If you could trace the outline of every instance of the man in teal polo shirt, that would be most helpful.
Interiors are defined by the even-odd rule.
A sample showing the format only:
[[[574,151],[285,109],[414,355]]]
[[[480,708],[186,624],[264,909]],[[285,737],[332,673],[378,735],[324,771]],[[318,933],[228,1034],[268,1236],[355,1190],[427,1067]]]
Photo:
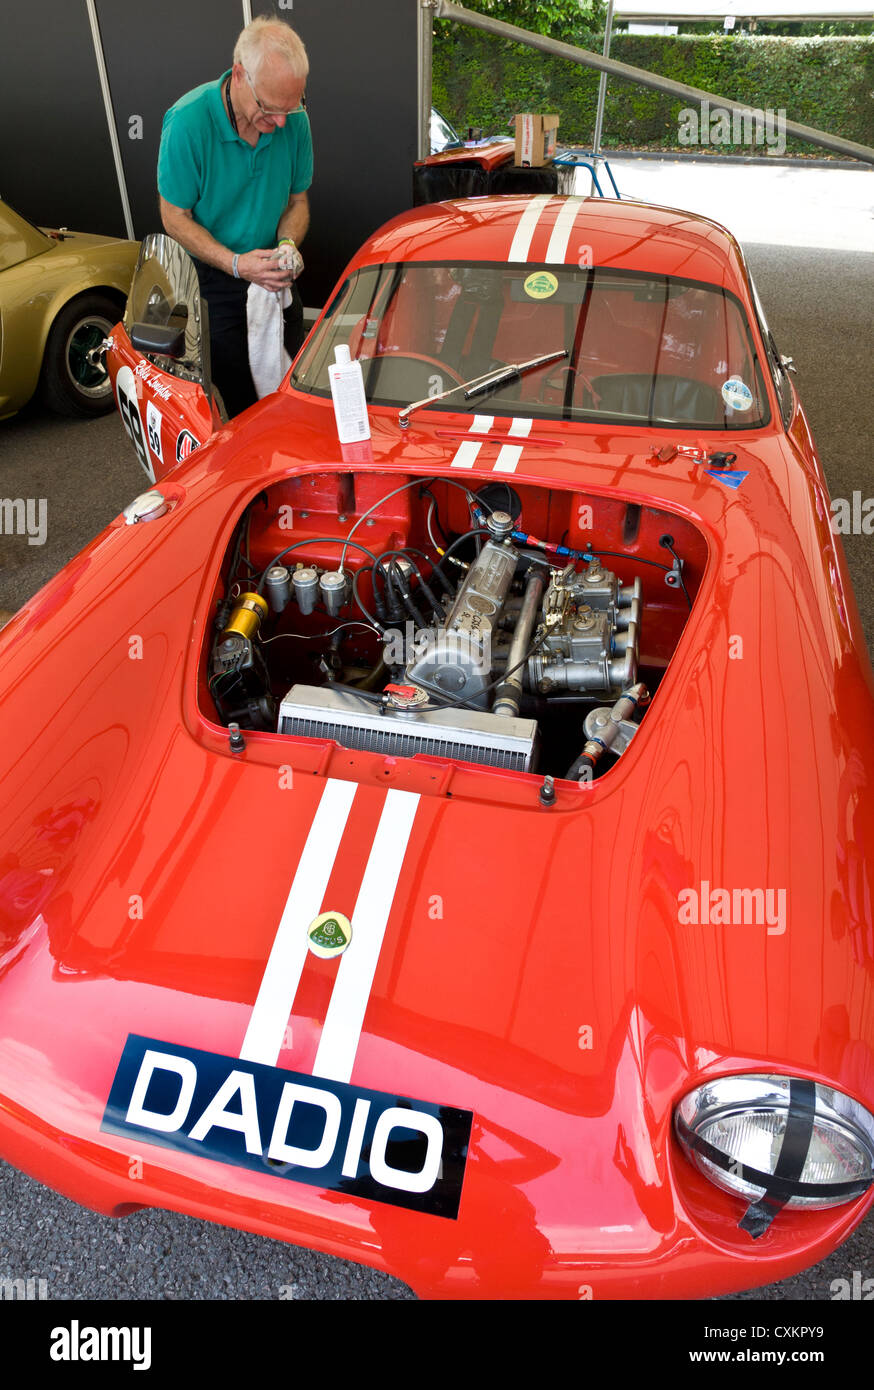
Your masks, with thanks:
[[[158,166],[159,203],[164,229],[194,257],[203,295],[209,306],[212,376],[232,416],[257,399],[249,367],[246,322],[246,298],[250,282],[276,292],[292,285],[292,307],[286,311],[285,345],[293,357],[304,335],[302,305],[294,280],[304,265],[297,248],[309,225],[308,189],[312,180],[313,160],[309,122],[303,103],[309,61],[301,39],[287,24],[275,19],[257,18],[242,31],[235,48],[233,68],[219,79],[189,92],[171,107],[164,119]]]

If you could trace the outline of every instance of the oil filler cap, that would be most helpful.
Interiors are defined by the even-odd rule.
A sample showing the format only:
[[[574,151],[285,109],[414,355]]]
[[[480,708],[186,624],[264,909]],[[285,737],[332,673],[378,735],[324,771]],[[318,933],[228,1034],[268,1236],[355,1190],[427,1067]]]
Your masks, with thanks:
[[[169,505],[161,490],[154,489],[140,495],[125,507],[122,514],[127,525],[156,520],[165,514],[169,510]]]

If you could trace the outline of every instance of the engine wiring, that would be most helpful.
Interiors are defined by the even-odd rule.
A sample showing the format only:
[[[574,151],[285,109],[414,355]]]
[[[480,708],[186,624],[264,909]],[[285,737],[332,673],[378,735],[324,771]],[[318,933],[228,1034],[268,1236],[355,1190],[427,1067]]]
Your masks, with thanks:
[[[375,602],[377,598],[377,576],[382,572],[388,586],[389,570],[397,566],[397,559],[405,558],[418,578],[420,587],[435,617],[442,621],[445,616],[444,608],[423,576],[413,556],[417,555],[431,565],[425,553],[413,547],[383,552],[371,570]],[[439,568],[433,566],[431,574],[436,574],[441,580],[447,593],[451,596],[452,590]],[[401,589],[405,606],[410,607],[407,601],[407,594]],[[400,576],[401,586],[405,583],[402,572]],[[377,603],[379,617],[383,616]]]
[[[387,630],[386,626],[368,610],[358,591],[358,582],[364,570],[360,569],[353,573],[352,580],[352,595],[355,602],[360,610],[368,620],[372,627],[383,637]]]
[[[661,537],[660,544],[670,552],[675,562],[674,567],[665,567],[670,571],[672,568],[677,575],[678,581],[686,598],[690,612],[692,608],[692,601],[687,589],[683,576],[683,562],[673,547],[673,542],[671,538],[666,535]]]
[[[240,680],[240,674],[242,666],[242,660],[238,659],[233,666],[213,674],[208,681],[208,687],[212,696],[225,699],[228,693]],[[219,683],[229,677],[234,677],[230,685],[220,692],[218,690]]]
[[[414,570],[422,583],[424,583],[419,566],[409,557],[418,556],[432,566],[432,577],[436,576],[441,582],[447,594],[451,596],[453,592],[452,587],[439,566],[434,566],[432,562],[424,552],[414,547],[404,547],[398,550],[386,551],[379,558],[379,562],[390,556],[402,556],[409,559]]]
[[[478,536],[490,536],[489,531],[483,526],[477,526],[457,537],[447,548],[442,558],[443,561],[449,560],[452,556],[452,552],[456,549],[464,542]],[[461,562],[455,561],[453,562],[458,564]]]
[[[465,494],[470,504],[474,505],[477,500],[475,495],[470,488],[449,478],[439,480],[433,477],[423,480],[417,477],[413,479],[384,495],[353,524],[344,543],[344,548],[341,554],[339,569],[343,573],[345,562],[345,546],[353,543],[350,538],[372,513],[393,497],[410,488],[439,481],[457,488]]]
[[[434,536],[432,523],[437,513],[437,507],[436,500],[429,493],[430,499],[430,503],[427,514],[426,521],[426,526],[429,538],[434,549],[441,558],[445,555],[445,548],[441,548]],[[444,535],[444,543],[447,539]],[[439,526],[439,515],[437,519]]]
[[[605,556],[622,559],[631,562],[650,565],[666,573],[670,572],[673,567],[636,555],[630,555],[597,547],[592,550],[576,550],[561,544],[545,541],[521,530],[515,529],[510,533],[511,539],[528,546],[567,559],[578,560],[587,563]],[[484,522],[485,518],[474,507],[474,515],[477,520]],[[691,602],[683,584],[683,589],[691,608]],[[678,558],[672,550],[675,559],[680,563]]]
[[[330,631],[307,634],[287,632],[277,634],[270,638],[257,637],[260,645],[266,646],[273,642],[287,638],[299,640],[315,640],[331,638],[344,629],[355,627],[364,629],[375,633],[381,637],[380,629],[371,623],[362,622],[358,620],[352,620],[341,624]]]

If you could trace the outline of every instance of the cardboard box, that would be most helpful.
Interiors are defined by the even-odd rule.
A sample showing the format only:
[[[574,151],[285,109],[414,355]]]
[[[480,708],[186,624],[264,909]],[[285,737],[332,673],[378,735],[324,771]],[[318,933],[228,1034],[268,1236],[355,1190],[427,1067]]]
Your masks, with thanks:
[[[515,165],[527,167],[538,167],[551,162],[555,154],[559,116],[527,113],[515,115]]]

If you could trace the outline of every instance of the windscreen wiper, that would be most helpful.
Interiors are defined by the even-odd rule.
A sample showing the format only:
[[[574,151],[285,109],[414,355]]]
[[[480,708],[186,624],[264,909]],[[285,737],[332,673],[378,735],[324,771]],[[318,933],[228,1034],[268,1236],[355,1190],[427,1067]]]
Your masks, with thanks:
[[[540,356],[521,363],[505,365],[468,382],[459,384],[444,392],[423,399],[409,405],[400,411],[398,419],[402,429],[408,427],[409,419],[413,412],[424,406],[430,405],[462,390],[466,400],[488,393],[511,381],[517,380],[524,374],[539,367],[569,357],[568,349],[563,349],[553,353]]]

